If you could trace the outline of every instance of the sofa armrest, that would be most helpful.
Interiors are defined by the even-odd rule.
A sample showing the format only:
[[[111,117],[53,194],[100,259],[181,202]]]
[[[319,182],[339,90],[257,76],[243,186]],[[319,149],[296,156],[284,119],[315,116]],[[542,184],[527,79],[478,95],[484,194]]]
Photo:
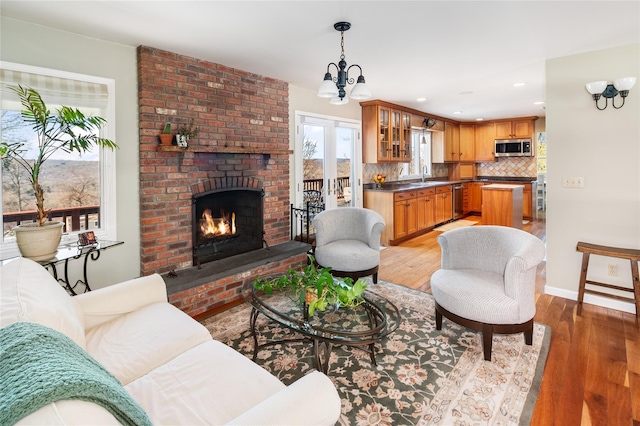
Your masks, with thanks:
[[[325,375],[316,370],[298,380],[228,423],[234,425],[335,425],[340,415],[341,409],[341,400],[331,380]]]
[[[74,300],[78,302],[84,314],[85,331],[109,321],[119,316],[136,310],[150,304],[160,302],[168,302],[165,282],[160,275],[155,274],[137,278],[75,296]]]

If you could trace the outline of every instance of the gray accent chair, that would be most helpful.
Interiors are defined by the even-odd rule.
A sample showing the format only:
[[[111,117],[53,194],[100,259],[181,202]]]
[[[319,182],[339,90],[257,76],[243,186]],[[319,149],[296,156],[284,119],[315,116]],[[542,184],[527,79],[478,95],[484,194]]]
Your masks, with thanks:
[[[380,260],[380,237],[386,225],[381,215],[372,210],[354,207],[341,207],[324,211],[315,216],[313,220],[313,225],[316,230],[316,244],[314,252],[315,261],[321,267],[330,267],[332,275],[340,277],[349,277],[356,280],[362,277],[372,275],[374,283],[377,283],[377,277]]]
[[[465,327],[483,332],[484,360],[491,361],[492,334],[508,334],[524,332],[525,343],[531,346],[533,334],[533,318],[535,314],[535,284],[537,267],[545,255],[545,247],[541,240],[531,234],[515,228],[499,226],[473,226],[447,231],[437,238],[442,250],[441,268],[432,275],[430,284],[436,307],[436,329],[441,330],[443,316]]]

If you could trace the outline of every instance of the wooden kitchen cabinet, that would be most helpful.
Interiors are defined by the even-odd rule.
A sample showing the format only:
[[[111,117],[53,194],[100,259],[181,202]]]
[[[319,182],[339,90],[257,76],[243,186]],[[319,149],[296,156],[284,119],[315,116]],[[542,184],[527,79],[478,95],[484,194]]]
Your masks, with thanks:
[[[496,161],[495,154],[495,142],[496,136],[494,123],[475,124],[475,162],[481,162]]]
[[[482,193],[481,188],[486,184],[483,182],[471,182],[469,185],[469,212],[481,212],[482,206]]]
[[[379,104],[374,103],[362,106],[363,146],[363,163],[409,162],[411,158],[411,113]]]
[[[523,138],[532,138],[533,134],[533,119],[516,119],[518,120],[502,121],[495,121],[495,138],[498,139]]]
[[[437,224],[445,222],[451,220],[453,217],[452,187],[450,184],[445,186],[437,187],[435,197],[435,223]]]
[[[459,135],[459,162],[471,162],[475,160],[475,126],[472,124],[460,124]]]
[[[431,188],[429,189],[422,189],[417,191],[416,199],[417,201],[417,211],[418,231],[419,231],[435,226],[435,189]]]
[[[416,191],[404,191],[400,192],[394,193],[394,216],[393,220],[394,232],[394,239],[402,238],[412,234],[418,231],[418,219]]]
[[[444,150],[445,162],[458,162],[460,158],[460,125],[449,122],[445,122],[444,131]]]
[[[522,222],[523,216],[522,207],[523,185],[496,184],[482,186],[482,195],[483,199],[482,212],[482,225],[492,225],[507,226],[522,229]]]

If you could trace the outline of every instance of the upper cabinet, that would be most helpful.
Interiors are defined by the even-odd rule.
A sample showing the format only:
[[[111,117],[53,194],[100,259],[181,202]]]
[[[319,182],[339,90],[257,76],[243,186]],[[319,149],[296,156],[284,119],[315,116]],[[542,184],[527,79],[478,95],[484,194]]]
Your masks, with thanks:
[[[495,149],[495,127],[494,123],[475,124],[475,162],[483,162],[494,161],[496,160],[494,151]]]
[[[363,163],[411,162],[411,128],[412,116],[410,112],[380,104],[367,102],[367,105],[362,105],[363,149]]]
[[[444,150],[445,162],[458,162],[460,157],[460,125],[449,122],[445,122],[444,129],[444,143],[445,147]]]
[[[460,124],[459,161],[462,162],[473,162],[475,159],[475,126],[472,124],[464,124]]]
[[[516,119],[518,120],[502,121],[495,121],[495,138],[498,139],[523,138],[532,138],[533,134],[533,119]]]

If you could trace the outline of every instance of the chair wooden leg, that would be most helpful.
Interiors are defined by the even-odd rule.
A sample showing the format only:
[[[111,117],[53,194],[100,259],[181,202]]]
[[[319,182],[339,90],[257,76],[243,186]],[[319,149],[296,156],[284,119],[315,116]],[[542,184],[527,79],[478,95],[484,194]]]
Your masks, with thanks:
[[[533,342],[533,325],[531,328],[524,331],[525,344],[531,346]]]
[[[493,332],[493,326],[489,324],[483,324],[482,329],[483,340],[484,358],[486,361],[491,361],[492,342]]]
[[[441,330],[442,326],[442,315],[436,308],[436,313],[435,311],[436,317],[436,328],[437,330]]]

